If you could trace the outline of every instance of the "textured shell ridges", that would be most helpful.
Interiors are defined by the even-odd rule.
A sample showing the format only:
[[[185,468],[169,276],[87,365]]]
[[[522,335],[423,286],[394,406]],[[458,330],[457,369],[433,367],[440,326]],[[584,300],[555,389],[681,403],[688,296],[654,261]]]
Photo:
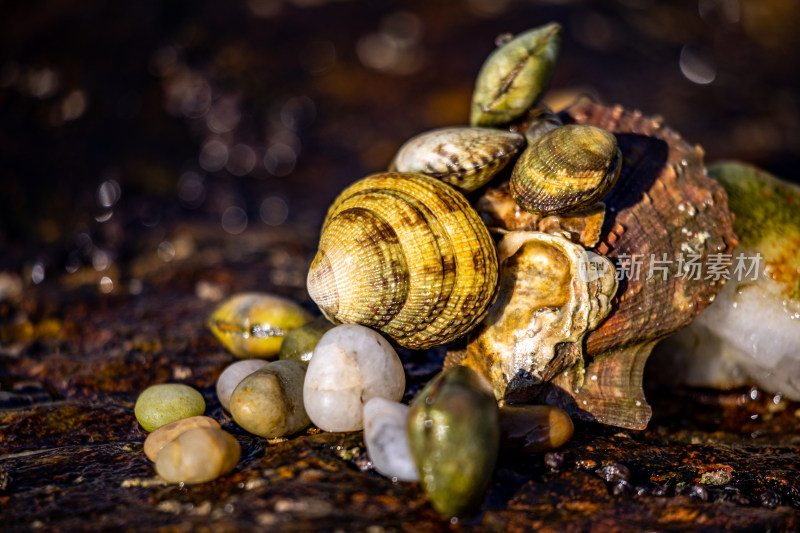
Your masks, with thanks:
[[[616,182],[621,168],[621,154],[614,135],[602,129],[588,125],[569,125],[556,128],[544,134],[525,150],[514,168],[510,184],[511,194],[520,206],[530,212],[546,214],[564,213],[587,207],[604,196]]]
[[[399,150],[392,164],[392,169],[404,172],[418,172],[438,178],[455,187],[462,192],[470,192],[479,188],[489,181],[508,164],[525,143],[525,137],[517,133],[488,128],[466,127],[448,127],[434,130],[420,134],[407,141]]]
[[[470,330],[484,315],[494,296],[498,274],[496,251],[488,231],[479,217],[463,196],[445,183],[421,174],[388,172],[373,175],[358,181],[343,191],[330,208],[323,226],[319,248],[308,275],[308,293],[328,318],[336,322],[360,324],[380,330],[405,347],[419,349],[449,342]]]

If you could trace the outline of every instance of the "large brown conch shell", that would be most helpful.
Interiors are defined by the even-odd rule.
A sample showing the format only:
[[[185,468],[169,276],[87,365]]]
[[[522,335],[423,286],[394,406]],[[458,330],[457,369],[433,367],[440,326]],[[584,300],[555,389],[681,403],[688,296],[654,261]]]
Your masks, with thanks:
[[[688,325],[714,298],[725,281],[680,275],[683,262],[692,258],[704,266],[710,254],[730,253],[736,245],[726,194],[719,184],[705,175],[702,148],[687,143],[658,120],[618,106],[607,107],[583,98],[560,113],[564,121],[598,126],[614,133],[623,155],[623,165],[617,184],[603,200],[607,207],[599,243],[593,251],[612,260],[619,269],[625,270],[608,316],[599,327],[586,336],[581,354],[580,345],[567,343],[557,346],[556,357],[577,362],[544,384],[534,384],[525,394],[518,389],[495,391],[508,402],[539,400],[565,408],[574,416],[628,428],[643,429],[652,415],[641,388],[644,365],[655,343],[662,338]],[[508,220],[505,229],[540,229],[515,226],[517,221]],[[447,362],[452,364],[465,354],[454,352]],[[523,123],[517,126],[521,132],[527,126]]]

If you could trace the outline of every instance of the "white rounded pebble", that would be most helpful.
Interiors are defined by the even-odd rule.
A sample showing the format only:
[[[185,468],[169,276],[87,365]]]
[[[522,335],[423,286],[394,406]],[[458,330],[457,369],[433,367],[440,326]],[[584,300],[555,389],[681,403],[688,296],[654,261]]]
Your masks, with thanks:
[[[397,401],[402,398],[405,387],[405,377],[401,361],[387,340],[375,331],[363,326],[351,324],[343,324],[332,329],[323,335],[314,351],[305,377],[303,394],[306,411],[312,422],[325,431],[355,431],[363,428],[363,414],[364,404],[374,397]]]
[[[380,398],[372,398],[364,407],[364,439],[368,453],[375,470],[386,477],[408,482],[419,481],[419,474],[409,447],[407,424],[409,406]]]
[[[230,399],[233,392],[237,385],[246,377],[270,363],[261,359],[245,359],[234,363],[225,368],[219,377],[216,386],[216,390],[218,398],[223,407],[226,411],[230,411]]]

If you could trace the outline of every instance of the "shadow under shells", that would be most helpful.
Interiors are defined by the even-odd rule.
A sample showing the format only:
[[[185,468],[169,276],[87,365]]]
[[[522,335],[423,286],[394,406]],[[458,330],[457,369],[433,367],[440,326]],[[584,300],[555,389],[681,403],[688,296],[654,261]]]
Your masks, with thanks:
[[[702,148],[689,144],[657,118],[651,118],[619,106],[609,107],[582,98],[559,114],[565,122],[593,125],[614,132],[623,155],[623,167],[617,183],[603,201],[607,207],[600,239],[593,251],[610,259],[617,268],[619,286],[609,316],[579,344],[561,343],[539,380],[521,370],[498,395],[508,403],[542,402],[562,407],[575,417],[633,429],[644,429],[652,415],[642,390],[642,377],[647,358],[658,341],[688,325],[714,298],[725,282],[724,277],[708,273],[709,257],[718,254],[730,254],[737,243],[725,192],[717,182],[705,175]],[[464,352],[450,352],[446,366],[457,363]],[[701,266],[700,275],[685,270],[688,261]],[[503,194],[504,182],[491,194]],[[492,354],[486,354],[487,377]],[[528,126],[524,122],[517,126],[521,132]]]

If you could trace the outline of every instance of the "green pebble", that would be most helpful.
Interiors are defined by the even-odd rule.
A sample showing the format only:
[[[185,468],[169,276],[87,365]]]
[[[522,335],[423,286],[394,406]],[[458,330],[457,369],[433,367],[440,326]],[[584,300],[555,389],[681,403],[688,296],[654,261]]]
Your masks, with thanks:
[[[286,359],[309,362],[316,346],[323,334],[336,326],[323,316],[321,316],[304,325],[296,328],[288,332],[284,339],[279,352],[279,359],[285,360]]]
[[[134,410],[137,420],[146,431],[151,432],[166,424],[189,417],[202,415],[205,411],[205,402],[201,394],[193,388],[182,384],[159,384],[148,387],[140,394],[136,402]]]

